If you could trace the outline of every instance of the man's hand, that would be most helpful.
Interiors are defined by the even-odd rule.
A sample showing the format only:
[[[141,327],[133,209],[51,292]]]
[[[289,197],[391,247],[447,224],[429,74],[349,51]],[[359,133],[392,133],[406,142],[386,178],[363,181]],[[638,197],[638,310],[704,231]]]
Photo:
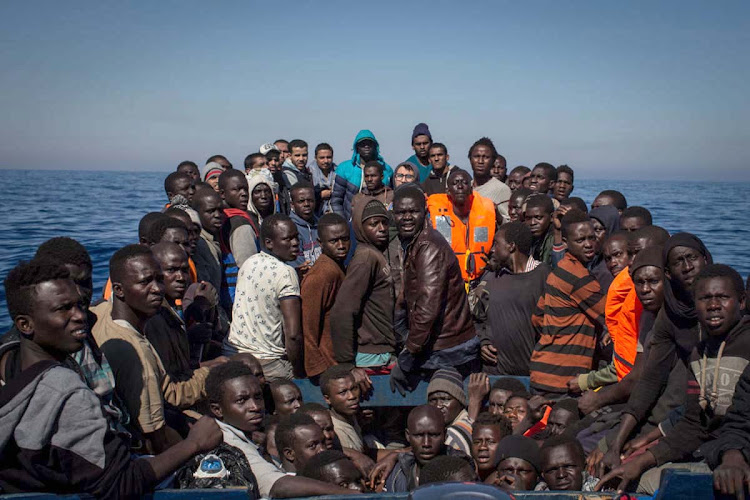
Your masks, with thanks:
[[[601,473],[600,466],[601,462],[604,456],[604,452],[602,452],[599,448],[595,448],[589,455],[586,461],[586,470],[589,474],[594,477],[600,477],[600,471]]]
[[[372,471],[375,466],[375,462],[371,458],[364,454],[355,450],[346,448],[344,450],[345,455],[349,458],[360,471],[363,475],[363,477],[369,477]]]
[[[579,411],[585,415],[587,415],[600,408],[601,406],[599,399],[598,393],[594,391],[586,391],[578,400],[578,405]]]
[[[480,355],[483,362],[488,365],[497,366],[497,349],[493,346],[489,344],[483,344],[480,349]]]
[[[618,493],[624,492],[630,482],[639,478],[643,472],[656,464],[656,459],[652,453],[647,452],[631,461],[621,465],[613,469],[607,474],[602,477],[595,487],[595,491],[599,491],[608,483],[617,478],[621,479],[616,489]]]
[[[188,435],[185,441],[189,441],[196,447],[196,453],[205,452],[212,450],[218,446],[223,440],[223,435],[221,430],[214,419],[207,416],[203,416],[191,427]]]
[[[351,372],[355,380],[355,382],[360,388],[362,395],[367,395],[372,389],[372,382],[370,378],[365,369],[361,368],[354,368]]]
[[[201,368],[208,368],[210,369],[214,367],[225,363],[229,361],[229,358],[225,356],[220,356],[212,360],[203,362],[200,363]]]
[[[604,455],[598,465],[598,472],[597,477],[602,478],[607,470],[612,470],[617,467],[621,465],[621,460],[620,451],[610,448]]]
[[[583,392],[580,386],[578,380],[578,376],[571,378],[566,384],[569,392],[573,394],[579,394]]]
[[[410,391],[410,384],[409,379],[407,375],[401,368],[397,362],[391,370],[390,377],[389,381],[391,390],[394,394],[397,389],[401,396],[405,397],[406,392]]]
[[[750,468],[743,455],[739,450],[730,450],[723,453],[721,465],[714,470],[713,475],[714,489],[724,495],[731,495],[740,500],[745,500],[745,491],[750,483]]]
[[[306,260],[303,264],[296,268],[297,273],[298,275],[298,279],[301,281],[307,273],[311,268],[310,262]]]
[[[329,189],[323,189],[325,190],[321,190],[320,195],[322,199],[326,200],[330,198],[332,194],[332,191]]]
[[[468,390],[469,400],[476,400],[481,402],[486,395],[489,394],[490,390],[489,377],[484,373],[471,373],[469,379]]]
[[[518,491],[522,489],[523,483],[517,475],[509,473],[498,473],[492,484],[501,489],[505,491]]]
[[[382,491],[385,484],[385,481],[397,464],[398,457],[398,453],[392,453],[381,460],[374,466],[369,475],[369,480],[368,485],[371,490],[378,492]]]
[[[623,455],[626,459],[628,457],[640,449],[659,439],[662,435],[658,427],[657,427],[650,432],[627,442],[623,447]]]
[[[219,302],[219,296],[218,292],[212,284],[208,282],[201,281],[198,286],[195,292],[195,297],[201,296],[207,299],[211,305],[215,307]]]

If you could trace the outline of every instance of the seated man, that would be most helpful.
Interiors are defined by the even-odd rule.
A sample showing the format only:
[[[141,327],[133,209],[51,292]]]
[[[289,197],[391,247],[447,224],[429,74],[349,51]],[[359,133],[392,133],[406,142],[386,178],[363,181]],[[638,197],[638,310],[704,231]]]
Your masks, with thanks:
[[[317,403],[312,402],[303,404],[297,412],[310,416],[321,429],[323,433],[324,443],[325,450],[336,450],[341,451],[341,446],[338,442],[334,427],[333,421],[330,410]]]
[[[540,450],[541,460],[541,476],[546,486],[539,489],[548,489],[552,491],[593,491],[599,479],[589,475],[585,468],[586,463],[583,447],[575,438],[558,436],[547,439]]]
[[[357,421],[357,414],[359,410],[360,388],[351,372],[351,368],[345,365],[334,365],[322,374],[320,380],[320,388],[326,402],[329,405],[335,431],[340,442],[343,447],[353,449],[359,452],[365,452],[365,446],[360,426]]]
[[[112,282],[112,303],[105,302],[91,309],[100,317],[93,329],[93,335],[109,361],[114,374],[116,392],[125,405],[136,431],[142,435],[145,448],[142,452],[159,453],[179,441],[180,437],[166,423],[164,409],[166,403],[185,410],[204,397],[204,382],[209,368],[197,368],[186,380],[176,380],[171,378],[155,350],[145,335],[145,323],[160,311],[164,297],[164,277],[159,264],[150,249],[140,245],[128,245],[117,251],[110,260],[110,275]]]
[[[365,492],[366,486],[362,473],[346,455],[340,451],[328,449],[321,452],[310,458],[305,466],[297,475],[335,485],[350,490],[361,492]]]
[[[444,482],[474,482],[478,480],[477,473],[473,465],[468,457],[458,456],[438,456],[426,463],[420,474],[420,485]]]
[[[438,409],[443,416],[446,429],[446,435],[445,444],[458,450],[467,455],[471,455],[472,429],[472,422],[467,411],[469,402],[463,387],[463,379],[456,369],[450,368],[437,370],[431,379],[427,389],[428,403]]]
[[[301,414],[290,414],[280,419],[275,434],[275,441],[283,469],[287,473],[295,473],[302,469],[312,457],[325,450],[324,441],[322,430],[309,415]]]
[[[287,416],[296,412],[303,404],[303,397],[299,387],[293,382],[288,380],[274,381],[270,385],[271,393],[274,405],[274,414],[281,416]]]
[[[497,452],[498,463],[495,474],[490,476],[485,482],[495,485],[504,489],[520,491],[531,491],[535,489],[539,480],[539,475],[541,460],[537,442],[527,437],[515,435],[505,437],[500,443]]]
[[[287,498],[334,494],[347,494],[346,490],[332,485],[306,478],[288,475],[262,457],[258,447],[251,439],[252,433],[259,430],[263,423],[265,410],[260,383],[249,368],[241,362],[231,361],[212,369],[206,382],[208,399],[212,413],[217,419],[223,435],[224,443],[241,450],[245,456],[257,480],[259,493],[263,497]]]
[[[495,470],[497,463],[496,457],[498,445],[503,438],[512,434],[512,429],[510,421],[502,415],[498,415],[487,412],[484,412],[479,414],[473,425],[471,451],[476,465],[480,480],[484,481]]]
[[[395,466],[385,481],[385,487],[388,492],[410,492],[420,484],[420,470],[431,460],[440,455],[467,455],[445,445],[445,429],[444,418],[440,411],[431,405],[423,405],[415,408],[410,412],[407,420],[406,437],[413,451],[398,454]]]
[[[100,400],[78,373],[63,365],[68,357],[82,349],[89,329],[80,294],[67,269],[55,261],[39,260],[18,264],[4,280],[9,313],[20,333],[20,374],[11,380],[2,377],[3,395],[0,410],[0,488],[4,493],[45,492],[60,494],[84,493],[107,498],[132,498],[144,496],[194,454],[211,449],[220,443],[220,434],[213,419],[203,418],[193,426],[187,438],[173,447],[166,454],[132,460],[128,442],[120,434],[112,431]]]

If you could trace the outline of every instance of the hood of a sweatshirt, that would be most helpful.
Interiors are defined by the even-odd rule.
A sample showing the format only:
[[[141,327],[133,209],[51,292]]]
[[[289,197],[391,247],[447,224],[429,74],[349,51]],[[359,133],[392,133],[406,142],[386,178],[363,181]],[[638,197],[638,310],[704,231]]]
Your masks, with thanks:
[[[265,175],[258,173],[254,174],[250,174],[246,176],[248,184],[248,212],[255,214],[260,221],[260,215],[252,200],[252,193],[255,188],[256,187],[261,184],[265,184],[270,188],[273,197],[274,192],[273,181],[269,179],[267,179]],[[277,212],[275,200],[273,203],[273,213]]]
[[[363,128],[356,136],[353,142],[353,153],[351,161],[354,166],[359,166],[361,162],[360,156],[357,152],[357,144],[361,141],[365,139],[369,139],[375,142],[376,148],[376,160],[384,164],[386,163],[380,153],[379,143],[373,133],[369,130]]]

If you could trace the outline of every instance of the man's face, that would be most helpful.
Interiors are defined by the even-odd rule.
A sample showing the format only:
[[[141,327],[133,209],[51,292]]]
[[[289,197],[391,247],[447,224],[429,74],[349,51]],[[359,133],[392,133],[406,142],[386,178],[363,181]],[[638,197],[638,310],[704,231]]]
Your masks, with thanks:
[[[208,184],[218,193],[220,192],[219,185],[219,178],[220,174],[216,174],[206,179],[206,183]]]
[[[491,261],[495,269],[507,268],[510,269],[512,264],[511,261],[511,247],[505,238],[505,231],[501,228],[496,232],[492,249]]]
[[[628,253],[629,261],[628,265],[633,262],[634,259],[637,254],[652,243],[649,238],[641,237],[642,238],[630,239],[628,241]]]
[[[324,445],[324,438],[321,430],[318,425],[303,425],[295,428],[293,441],[294,463],[295,469],[298,471],[305,467],[309,460],[326,449]]]
[[[341,415],[355,415],[359,409],[360,390],[359,385],[355,383],[353,375],[339,379],[331,380],[328,387],[329,391],[329,395],[324,395],[324,398],[334,411]]]
[[[93,291],[92,268],[86,265],[64,264],[70,274],[70,277],[77,286],[81,296],[82,304],[85,309],[88,309],[92,299]]]
[[[495,415],[500,415],[504,413],[504,407],[507,401],[512,395],[511,391],[503,389],[492,389],[489,396],[489,412]]]
[[[288,143],[282,142],[277,142],[273,144],[278,148],[280,155],[280,163],[283,163],[286,159],[290,157],[290,153],[288,145]]]
[[[396,188],[403,184],[413,182],[416,180],[416,176],[412,169],[403,166],[402,167],[398,167],[394,175],[394,184]]]
[[[268,251],[284,262],[294,261],[297,257],[299,252],[299,237],[296,225],[292,221],[288,220],[278,223],[274,229],[272,238],[266,238],[265,244]]]
[[[473,192],[471,184],[471,179],[467,173],[459,172],[451,177],[450,175],[446,186],[447,190],[447,194],[450,200],[456,205],[464,205],[469,199]]]
[[[591,220],[596,238],[596,243],[595,252],[599,253],[603,245],[606,238],[606,227],[602,223],[602,222],[595,218],[592,218]]]
[[[347,224],[337,224],[335,225],[326,227],[318,232],[318,240],[321,246],[321,252],[338,263],[343,263],[347,256],[351,246],[349,228]]]
[[[291,153],[291,160],[295,167],[302,171],[306,170],[308,159],[308,147],[293,147]]]
[[[505,160],[502,157],[498,156],[495,160],[491,170],[491,175],[502,182],[505,182],[507,175],[507,168]]]
[[[495,465],[495,458],[498,445],[503,436],[499,425],[483,425],[479,426],[475,425],[473,429],[471,450],[474,458],[480,471],[484,471],[493,469]]]
[[[190,243],[188,233],[185,229],[179,228],[169,228],[164,231],[160,242],[169,242],[174,243],[178,245],[187,253],[190,249]]]
[[[271,189],[266,183],[260,183],[254,187],[251,195],[252,197],[252,203],[261,214],[270,214],[273,210],[274,197]]]
[[[269,153],[266,157],[268,169],[273,173],[280,171],[280,166],[283,160],[281,158],[279,152],[272,152],[274,153]]]
[[[527,207],[524,217],[524,221],[531,231],[534,238],[537,239],[543,237],[549,229],[552,219],[552,215],[546,211],[544,207]]]
[[[292,199],[292,206],[295,213],[301,217],[304,221],[312,222],[314,218],[315,201],[315,193],[313,188],[303,188],[295,191],[291,197]]]
[[[613,276],[617,276],[624,268],[628,266],[630,261],[629,257],[627,239],[618,237],[608,239],[604,246],[603,253],[605,263],[608,269]]]
[[[232,208],[243,210],[247,210],[249,197],[247,180],[244,176],[239,176],[231,177],[226,184],[224,189],[221,190],[221,195],[227,204]]]
[[[365,162],[375,159],[377,155],[377,147],[375,141],[368,139],[363,139],[357,143],[356,147],[357,151],[362,161]]]
[[[700,280],[697,284],[695,290],[695,306],[698,319],[702,327],[712,336],[722,336],[726,334],[741,320],[745,307],[745,293],[740,294],[736,291],[731,279],[727,277],[712,277]]]
[[[494,163],[494,155],[491,147],[480,145],[474,148],[470,157],[470,162],[475,178],[485,178],[490,175],[490,171]]]
[[[420,231],[424,224],[426,214],[425,211],[424,202],[407,197],[394,201],[393,212],[394,221],[398,231],[399,237],[403,240],[410,240]]]
[[[428,404],[435,406],[443,414],[445,426],[450,425],[464,408],[458,400],[446,392],[440,391],[432,392],[428,397]]]
[[[429,150],[430,146],[432,143],[428,135],[419,135],[414,137],[412,141],[412,146],[414,150],[417,157],[424,162],[428,162]]]
[[[206,196],[200,202],[198,214],[202,227],[208,232],[215,235],[218,234],[221,228],[222,222],[221,200],[216,196]]]
[[[449,160],[449,155],[445,152],[443,148],[439,147],[432,147],[429,151],[429,157],[430,163],[434,169],[440,172],[443,172],[447,165]]]
[[[187,255],[183,252],[175,251],[171,252],[164,253],[158,258],[164,278],[165,295],[170,302],[181,299],[184,295],[190,281]]]
[[[565,172],[558,172],[556,181],[552,190],[554,198],[560,201],[569,197],[574,187],[572,178],[569,173]]]
[[[156,314],[161,306],[165,294],[164,277],[159,264],[153,256],[140,256],[127,260],[124,267],[124,277],[120,283],[113,281],[113,293],[140,316],[150,317]]]
[[[582,222],[580,223],[572,224],[568,226],[567,237],[562,239],[567,243],[567,251],[584,265],[588,264],[594,257],[596,252],[596,236],[591,222]]]
[[[81,349],[89,331],[84,305],[77,287],[71,279],[61,279],[42,282],[36,285],[31,313],[17,316],[15,320],[16,327],[26,336],[30,337],[33,342],[59,360]]]
[[[534,192],[545,194],[549,191],[552,185],[554,184],[544,168],[540,167],[536,167],[531,171],[529,189]]]
[[[315,159],[318,165],[322,170],[327,172],[332,168],[333,162],[333,151],[326,149],[320,149],[315,155]]]
[[[615,205],[615,200],[611,196],[607,195],[600,195],[595,198],[592,204],[591,208],[593,209],[597,208],[601,206],[610,205]]]
[[[327,466],[324,474],[327,482],[338,486],[342,488],[361,492],[365,492],[364,482],[362,474],[350,460],[340,460]]]
[[[633,275],[633,282],[636,295],[645,310],[655,313],[659,311],[664,301],[664,273],[660,268],[653,266],[645,266],[637,269]]]
[[[378,216],[374,217],[371,217],[364,221],[362,227],[365,238],[378,248],[382,250],[388,247],[388,219],[383,216]]]
[[[244,376],[225,381],[222,385],[222,395],[220,403],[211,403],[210,408],[214,416],[220,420],[234,427],[246,432],[253,432],[261,429],[265,412],[264,401],[261,386],[257,379],[252,376]]]
[[[689,290],[692,284],[697,276],[706,264],[706,259],[699,251],[689,247],[678,246],[669,251],[667,266],[670,279],[675,279],[682,285],[685,290]]]
[[[558,490],[563,491],[580,491],[582,486],[583,478],[583,470],[584,464],[581,457],[577,457],[574,449],[572,445],[562,445],[545,449],[542,453],[542,477],[552,491]]]
[[[188,202],[192,202],[193,196],[195,193],[195,189],[194,184],[192,179],[186,178],[179,178],[174,182],[172,196],[177,195],[181,195],[186,198]]]
[[[411,446],[415,457],[418,463],[422,465],[434,458],[442,452],[445,438],[445,425],[433,416],[424,414],[414,420],[411,425],[406,428],[406,436]]]
[[[620,223],[620,229],[630,232],[633,232],[647,225],[645,220],[643,218],[635,216],[636,217],[625,217],[621,218]]]
[[[258,157],[254,158],[251,168],[253,170],[260,170],[268,167],[268,163],[266,159],[267,158],[260,156],[262,157]]]
[[[526,197],[522,196],[515,195],[511,197],[508,210],[510,219],[513,222],[521,221],[522,223],[525,219],[523,209],[523,204]]]
[[[185,174],[189,176],[193,181],[193,183],[200,181],[200,172],[198,168],[194,165],[187,164],[179,167],[177,171]]]
[[[334,448],[336,434],[334,428],[332,418],[329,411],[319,411],[311,412],[310,415],[316,423],[320,427],[323,434],[324,442],[324,447],[329,450]]]
[[[511,173],[508,177],[507,182],[509,188],[513,191],[517,189],[522,186],[524,175],[521,171],[516,171]]]
[[[549,415],[547,425],[550,435],[555,436],[563,434],[571,422],[575,419],[575,415],[566,409],[562,408],[554,408]]]
[[[303,403],[303,398],[300,389],[294,385],[283,384],[285,385],[275,386],[272,389],[272,394],[276,413],[282,416],[289,415],[296,412]]]
[[[525,460],[519,458],[511,457],[503,460],[498,464],[497,469],[498,473],[503,474],[508,474],[516,476],[521,480],[522,484],[518,485],[520,490],[529,491],[533,490],[538,481],[538,474],[532,465]]]
[[[383,186],[383,175],[378,167],[365,167],[363,173],[364,181],[365,185],[370,193],[378,192]]]
[[[528,412],[528,402],[525,398],[519,397],[512,397],[505,403],[503,414],[511,423],[514,430],[518,425],[526,416]]]

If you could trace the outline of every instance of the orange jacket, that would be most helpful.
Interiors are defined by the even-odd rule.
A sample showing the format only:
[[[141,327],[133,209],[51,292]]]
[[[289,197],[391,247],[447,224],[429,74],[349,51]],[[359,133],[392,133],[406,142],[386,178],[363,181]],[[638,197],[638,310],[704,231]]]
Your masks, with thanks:
[[[639,326],[643,308],[635,292],[634,284],[629,273],[629,268],[625,268],[614,279],[608,291],[605,307],[605,319],[610,336],[613,342],[614,352],[613,361],[619,381],[633,369],[636,356],[639,334]]]
[[[459,261],[463,279],[468,282],[479,277],[486,264],[482,257],[486,253],[490,252],[495,234],[496,222],[496,210],[492,201],[479,195],[475,192],[472,196],[471,206],[467,226],[455,215],[452,203],[449,199],[447,194],[435,194],[428,197],[427,206],[434,228],[448,240]]]

